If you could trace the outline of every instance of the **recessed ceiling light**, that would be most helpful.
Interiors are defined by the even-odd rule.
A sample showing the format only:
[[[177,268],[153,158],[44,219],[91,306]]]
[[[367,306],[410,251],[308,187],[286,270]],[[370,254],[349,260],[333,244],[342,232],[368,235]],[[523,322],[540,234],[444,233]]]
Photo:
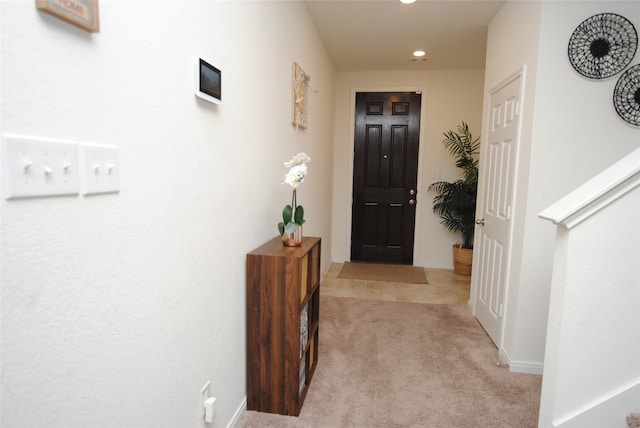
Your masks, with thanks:
[[[410,4],[415,2],[417,0],[399,0],[402,2],[400,3],[406,4]]]
[[[425,55],[426,54],[425,51],[419,50],[417,50],[413,52],[413,55],[417,57],[421,57]]]

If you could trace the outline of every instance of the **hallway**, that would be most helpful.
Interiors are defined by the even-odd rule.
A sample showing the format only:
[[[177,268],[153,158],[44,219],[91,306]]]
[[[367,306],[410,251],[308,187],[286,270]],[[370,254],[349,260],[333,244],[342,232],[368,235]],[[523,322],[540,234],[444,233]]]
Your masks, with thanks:
[[[242,416],[237,428],[287,427],[292,428],[429,426],[434,427],[488,426],[501,427],[537,427],[541,377],[527,374],[516,374],[496,365],[497,353],[494,345],[465,305],[469,298],[470,278],[445,269],[425,269],[429,284],[401,283],[359,279],[353,280],[338,278],[343,263],[332,263],[322,279],[321,290],[318,366],[298,417],[248,410]]]

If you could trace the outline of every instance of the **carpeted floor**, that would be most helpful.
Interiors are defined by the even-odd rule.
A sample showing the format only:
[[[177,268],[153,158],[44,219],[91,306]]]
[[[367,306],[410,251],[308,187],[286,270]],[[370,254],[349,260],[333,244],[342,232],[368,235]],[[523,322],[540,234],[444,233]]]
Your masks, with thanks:
[[[506,369],[495,366],[498,360],[496,348],[466,306],[404,303],[321,296],[320,344],[318,365],[300,416],[292,417],[247,411],[238,426],[243,428],[264,427],[316,427],[329,428],[350,427],[424,427],[437,428],[480,427],[537,427],[541,376],[509,373]]]
[[[420,283],[424,284],[428,283],[424,268],[420,267],[405,265],[390,265],[384,264],[356,263],[346,262],[342,267],[338,275],[339,278],[351,279],[368,280],[385,281],[403,283]]]

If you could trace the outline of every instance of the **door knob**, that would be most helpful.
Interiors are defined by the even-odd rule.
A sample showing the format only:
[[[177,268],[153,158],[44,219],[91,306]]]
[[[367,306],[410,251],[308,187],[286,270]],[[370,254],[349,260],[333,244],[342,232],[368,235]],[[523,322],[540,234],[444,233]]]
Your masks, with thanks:
[[[485,219],[479,219],[474,222],[478,225],[480,225],[484,226],[485,224]]]
[[[415,201],[414,199],[410,199],[409,201],[409,205],[415,205]]]
[[[415,190],[413,189],[412,188],[409,192],[410,195],[412,196],[416,194]]]

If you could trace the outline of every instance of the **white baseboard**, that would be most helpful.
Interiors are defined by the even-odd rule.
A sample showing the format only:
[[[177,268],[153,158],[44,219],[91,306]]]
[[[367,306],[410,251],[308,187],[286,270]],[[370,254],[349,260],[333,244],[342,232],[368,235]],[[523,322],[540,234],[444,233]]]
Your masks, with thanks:
[[[603,395],[597,399],[587,404],[577,411],[571,414],[553,420],[553,427],[564,428],[607,427],[625,426],[625,419],[628,414],[640,412],[640,379],[637,379],[629,385],[625,385],[614,391]]]
[[[542,375],[543,373],[544,364],[542,363],[531,362],[521,361],[515,361],[511,360],[507,354],[501,349],[499,352],[499,356],[502,361],[507,364],[510,372],[517,373],[527,374]]]
[[[454,268],[453,263],[438,263],[426,262],[424,266],[422,267],[429,269],[438,269],[453,270]]]
[[[543,375],[543,364],[539,363],[523,362],[510,362],[509,365],[509,370],[510,372],[526,374]]]
[[[235,428],[238,424],[246,411],[247,400],[246,395],[240,404],[240,405],[234,414],[227,426],[227,428]]]

